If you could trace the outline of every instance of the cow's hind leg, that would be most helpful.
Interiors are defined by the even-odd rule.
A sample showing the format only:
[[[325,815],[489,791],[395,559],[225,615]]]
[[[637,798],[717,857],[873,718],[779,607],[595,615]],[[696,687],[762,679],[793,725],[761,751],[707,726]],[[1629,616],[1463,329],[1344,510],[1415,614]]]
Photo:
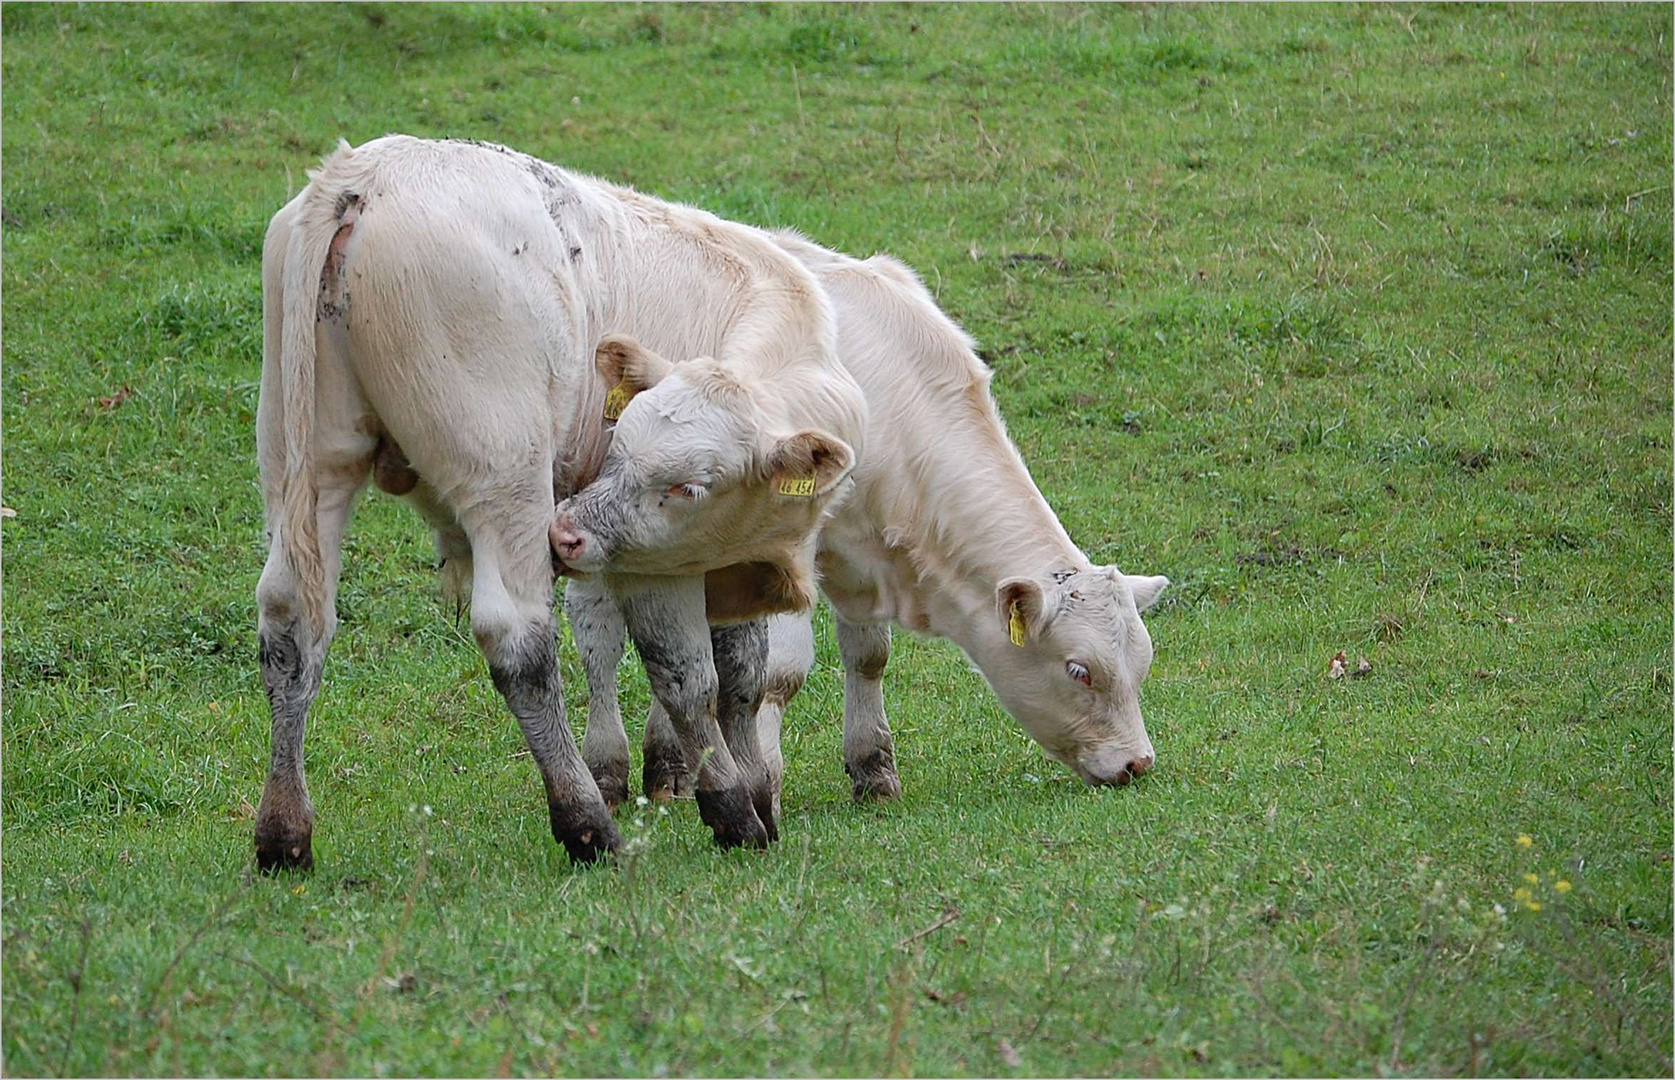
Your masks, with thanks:
[[[401,493],[405,501],[431,526],[438,562],[441,600],[452,607],[457,626],[459,613],[469,601],[473,577],[470,539],[452,509],[423,478],[414,473],[414,481]],[[395,444],[386,435],[379,445],[374,470],[374,480],[384,490],[389,491],[378,471],[389,469],[387,458]]]
[[[619,594],[628,630],[639,651],[655,696],[663,704],[684,748],[684,758],[697,769],[696,797],[701,817],[723,847],[745,846],[766,847],[770,833],[755,809],[756,776],[746,774],[737,763],[717,722],[718,682],[701,576],[628,590]]]
[[[772,811],[776,820],[780,817],[784,764],[781,747],[781,735],[784,713],[790,702],[803,686],[814,659],[814,644],[811,612],[771,616],[767,621],[768,639],[768,657],[762,702],[757,714],[757,735],[771,790]]]
[[[629,746],[619,707],[617,677],[625,639],[625,626],[618,604],[599,579],[572,579],[566,587],[566,608],[576,646],[580,653],[589,689],[589,700],[582,756],[607,805],[613,809],[628,799]]]
[[[471,605],[471,630],[487,660],[493,681],[520,725],[545,786],[552,834],[575,862],[590,862],[619,847],[621,839],[594,779],[583,762],[566,719],[555,642],[555,624],[552,611],[552,570],[546,534],[550,488],[542,483],[460,514],[470,539],[473,575]]]
[[[255,845],[259,869],[266,871],[313,868],[312,835],[314,815],[304,773],[304,745],[308,710],[320,689],[324,658],[335,630],[335,593],[341,566],[341,540],[356,495],[366,476],[366,467],[351,466],[327,472],[317,503],[317,533],[324,576],[323,628],[315,629],[304,615],[299,582],[283,549],[279,524],[275,524],[269,555],[257,589],[259,662],[271,709],[270,763],[257,814]]]
[[[687,761],[680,736],[662,703],[654,696],[648,711],[643,746],[642,782],[646,796],[655,801],[666,801],[674,797],[692,797],[696,778]]]
[[[836,620],[836,631],[846,678],[844,701],[843,747],[845,769],[851,780],[855,800],[896,798],[902,793],[895,765],[893,739],[885,713],[881,679],[890,653],[890,627],[886,623],[864,624],[847,623],[841,617]]]

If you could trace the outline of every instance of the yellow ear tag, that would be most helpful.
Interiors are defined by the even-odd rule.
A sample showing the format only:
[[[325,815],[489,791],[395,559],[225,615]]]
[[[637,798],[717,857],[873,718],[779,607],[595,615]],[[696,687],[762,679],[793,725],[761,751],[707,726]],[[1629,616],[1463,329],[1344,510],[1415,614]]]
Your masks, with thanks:
[[[603,418],[608,421],[615,421],[619,419],[626,406],[634,395],[634,391],[630,390],[625,384],[619,382],[616,386],[612,387],[606,396],[604,405]]]
[[[1024,647],[1026,643],[1026,634],[1024,620],[1019,603],[1015,601],[1011,607],[1009,626],[1009,634],[1012,644],[1019,647]]]
[[[785,477],[781,479],[778,490],[781,495],[800,497],[812,497],[816,491],[816,477],[810,476]]]

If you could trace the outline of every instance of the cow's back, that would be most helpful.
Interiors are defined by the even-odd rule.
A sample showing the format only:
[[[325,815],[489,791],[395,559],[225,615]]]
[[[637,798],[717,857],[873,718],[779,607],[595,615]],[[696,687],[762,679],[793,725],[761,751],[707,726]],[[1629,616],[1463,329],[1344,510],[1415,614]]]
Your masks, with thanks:
[[[591,233],[610,228],[609,207],[584,183],[504,148],[392,136],[334,154],[312,178],[339,208],[352,202],[359,213],[343,253],[342,275],[347,327],[347,364],[381,424],[408,453],[416,470],[444,497],[470,481],[470,463],[444,451],[459,442],[458,424],[472,424],[472,438],[491,445],[482,457],[495,460],[552,453],[577,441],[577,420],[593,382],[588,346],[597,314],[588,310],[586,275],[600,272],[571,258],[583,231],[576,223],[592,220]]]

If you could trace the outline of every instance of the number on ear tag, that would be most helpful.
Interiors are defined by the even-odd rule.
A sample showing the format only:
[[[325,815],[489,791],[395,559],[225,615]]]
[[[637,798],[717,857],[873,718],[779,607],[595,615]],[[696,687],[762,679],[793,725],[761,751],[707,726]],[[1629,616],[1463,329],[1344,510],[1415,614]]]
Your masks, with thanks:
[[[608,421],[615,421],[619,419],[626,406],[635,394],[623,383],[617,383],[606,395],[603,413],[603,418]]]
[[[1019,603],[1015,601],[1010,608],[1009,634],[1012,644],[1019,647],[1024,647],[1026,643],[1026,631],[1023,617]]]
[[[816,490],[816,480],[813,475],[796,477],[785,477],[781,479],[778,490],[781,495],[800,497],[812,497]]]

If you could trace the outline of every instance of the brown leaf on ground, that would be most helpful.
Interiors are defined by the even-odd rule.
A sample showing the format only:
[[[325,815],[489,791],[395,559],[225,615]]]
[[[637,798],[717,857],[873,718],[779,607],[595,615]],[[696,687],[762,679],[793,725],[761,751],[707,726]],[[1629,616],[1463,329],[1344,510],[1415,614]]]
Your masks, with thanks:
[[[97,399],[99,408],[103,411],[111,411],[119,407],[135,393],[130,385],[125,384],[112,394],[107,396],[101,396]]]
[[[1330,678],[1335,680],[1343,678],[1347,673],[1345,658],[1345,654],[1341,649],[1331,660],[1327,673]]]
[[[1350,677],[1359,678],[1364,677],[1371,673],[1372,669],[1371,663],[1363,656],[1358,657],[1357,665],[1354,671],[1350,673]]]

